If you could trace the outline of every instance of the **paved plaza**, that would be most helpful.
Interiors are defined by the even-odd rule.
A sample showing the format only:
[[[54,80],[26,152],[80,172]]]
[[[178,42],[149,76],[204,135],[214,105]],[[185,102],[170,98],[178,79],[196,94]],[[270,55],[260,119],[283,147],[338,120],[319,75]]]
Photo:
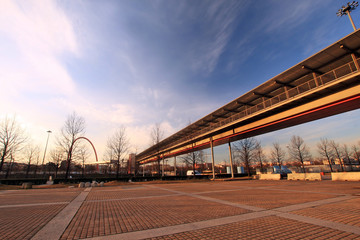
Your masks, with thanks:
[[[273,181],[244,180],[240,181],[214,181],[158,184],[150,183],[131,183],[123,185],[92,188],[73,188],[10,190],[0,191],[0,239],[145,239],[339,239],[360,239],[360,182],[343,182],[321,181],[314,182],[294,181]]]

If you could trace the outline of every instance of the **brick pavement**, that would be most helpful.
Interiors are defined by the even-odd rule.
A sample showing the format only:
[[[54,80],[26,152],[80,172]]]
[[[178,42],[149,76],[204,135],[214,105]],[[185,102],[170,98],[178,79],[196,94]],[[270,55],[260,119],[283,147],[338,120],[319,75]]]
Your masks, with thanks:
[[[360,186],[358,182],[333,182],[329,181],[313,182],[289,181],[266,181],[248,180],[250,181],[212,182],[157,184],[133,184],[89,189],[86,193],[81,189],[38,189],[0,192],[0,239],[46,239],[39,237],[41,234],[49,239],[217,239],[360,239]],[[51,231],[57,230],[59,234],[51,235]],[[63,228],[57,225],[60,220]]]
[[[37,204],[59,202],[70,202],[79,194],[80,190],[76,188],[74,189],[36,189],[18,190],[6,191],[0,194],[0,206],[6,205],[29,204],[34,203],[32,204]]]
[[[32,237],[71,202],[81,191],[78,189],[30,189],[28,190],[4,191],[0,192],[0,239],[29,239]]]
[[[292,213],[305,216],[337,222],[360,227],[360,201],[360,197],[358,198],[331,204],[323,205],[311,208],[308,208],[292,212]]]
[[[0,239],[28,239],[30,238],[43,227],[47,224],[46,223],[62,210],[67,204],[55,204],[53,205],[39,206],[22,207],[0,208]]]
[[[244,221],[208,228],[192,231],[185,232],[153,238],[148,238],[153,240],[168,239],[215,239],[272,239],[347,239],[359,239],[359,235],[339,231],[327,228],[295,221],[275,216],[265,217]]]

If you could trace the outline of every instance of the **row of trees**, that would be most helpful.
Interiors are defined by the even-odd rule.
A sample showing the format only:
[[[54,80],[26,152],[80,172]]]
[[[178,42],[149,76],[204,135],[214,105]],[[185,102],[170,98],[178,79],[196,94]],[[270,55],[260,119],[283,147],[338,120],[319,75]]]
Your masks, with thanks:
[[[288,160],[296,163],[293,164],[297,166],[296,161],[301,167],[303,172],[305,172],[304,162],[313,161],[313,157],[310,152],[309,148],[300,136],[292,136],[289,143],[286,146],[287,152],[279,143],[275,142],[272,145],[269,156],[265,155],[260,142],[254,138],[247,138],[234,143],[234,151],[235,159],[243,163],[249,175],[250,175],[250,166],[256,164],[260,166],[262,172],[264,163],[270,162],[273,165],[282,166],[284,162]],[[326,159],[330,167],[330,171],[334,171],[333,166],[336,158],[340,164],[342,172],[345,170],[344,163],[345,165],[344,158],[351,168],[352,165],[351,158],[355,159],[360,166],[360,140],[358,145],[352,145],[351,149],[345,144],[341,145],[333,140],[330,140],[326,138],[322,138],[316,146],[321,159]],[[323,164],[320,160],[319,164]]]
[[[277,165],[281,167],[287,159],[298,162],[304,172],[304,162],[311,160],[312,158],[308,147],[300,136],[293,136],[285,151],[280,144],[276,142],[272,144],[270,153],[267,157],[260,142],[255,138],[248,138],[233,143],[233,149],[234,161],[243,164],[250,176],[250,169],[252,165],[258,164],[262,170],[265,164],[271,162],[272,165]],[[65,173],[65,178],[69,177],[70,167],[74,165],[82,166],[83,176],[85,173],[85,162],[89,157],[90,154],[82,141],[75,141],[80,137],[84,137],[85,133],[85,122],[84,118],[72,112],[67,118],[56,139],[56,143],[54,148],[50,150],[50,154],[51,164],[48,164],[47,168],[53,168],[56,175],[61,166]],[[38,166],[40,163],[40,147],[33,144],[31,140],[27,135],[15,118],[6,117],[0,124],[0,171],[5,172],[4,167],[4,162],[13,163],[17,158],[27,163],[26,176],[28,175],[32,164]],[[341,166],[341,170],[344,171],[344,163],[341,159],[355,159],[360,163],[360,144],[349,147],[345,144],[341,145],[333,140],[329,140],[324,137],[317,145],[318,152],[322,158],[327,160],[332,172],[333,170],[333,162],[337,158]],[[105,160],[116,165],[116,177],[119,177],[120,168],[128,154],[130,146],[125,127],[119,127],[108,139],[106,145]],[[193,152],[181,157],[181,161],[194,169],[196,164],[204,163],[204,155],[202,151]],[[163,138],[164,132],[159,124],[155,124],[150,133],[151,145],[159,147],[159,144]],[[158,154],[156,163],[158,175],[161,173],[161,164],[162,156]],[[41,164],[43,172],[45,175],[44,162]],[[64,161],[67,163],[64,170]],[[155,151],[160,152],[160,148]],[[38,171],[37,166],[34,171]]]
[[[280,167],[286,162],[292,161],[292,164],[296,166],[300,166],[303,172],[305,172],[304,164],[307,162],[312,162],[313,158],[309,148],[300,136],[292,136],[285,149],[277,142],[273,143],[270,150],[270,154],[266,155],[260,141],[255,138],[247,138],[233,143],[233,155],[234,163],[238,166],[243,165],[249,176],[253,165],[259,167],[263,173],[265,166],[272,165],[276,165]],[[330,167],[330,171],[334,171],[333,166],[336,159],[340,166],[342,171],[344,171],[346,162],[352,169],[351,159],[355,159],[360,166],[360,140],[358,145],[352,145],[350,149],[346,144],[341,145],[333,140],[323,138],[316,144],[320,158],[327,161]],[[198,151],[187,154],[181,158],[182,162],[195,169],[195,165],[200,165],[205,162],[203,151]],[[323,161],[313,161],[318,164],[323,164]]]
[[[56,176],[59,169],[65,171],[65,178],[69,178],[70,166],[82,166],[83,176],[85,173],[85,162],[89,157],[89,152],[83,142],[76,140],[85,135],[85,119],[74,112],[67,117],[63,126],[60,130],[60,134],[56,138],[56,143],[54,148],[50,150],[49,156],[52,164],[40,163],[40,152],[40,146],[34,145],[31,139],[17,121],[15,117],[7,117],[0,122],[0,172],[6,172],[6,178],[14,162],[21,162],[26,163],[26,178],[29,174],[31,167],[35,165],[34,174],[35,176],[38,169],[39,163],[42,167],[42,173],[45,175],[46,170],[50,171],[49,167],[53,168]],[[116,175],[118,178],[121,161],[126,157],[129,147],[129,142],[126,136],[125,128],[121,127],[107,140],[107,149],[104,157],[109,161],[114,161],[117,166]],[[4,169],[6,161],[9,168]],[[43,160],[45,160],[45,152]],[[66,164],[64,169],[64,161]]]
[[[18,122],[17,123],[16,117],[7,117],[2,121],[0,123],[0,146],[1,154],[0,171],[3,171],[4,164],[7,160],[10,164],[17,159],[27,163],[26,177],[28,175],[31,165],[35,165],[38,166],[40,162],[40,147],[34,144],[32,140]],[[82,144],[74,141],[85,133],[85,120],[77,115],[78,114],[74,113],[69,115],[60,131],[60,135],[56,137],[56,148],[51,150],[50,154],[57,170],[60,165],[61,161],[67,160],[66,176],[68,175],[72,158],[73,159],[80,159],[86,155]],[[45,174],[44,162],[42,162],[42,170]],[[45,152],[44,154],[43,161],[45,160]]]

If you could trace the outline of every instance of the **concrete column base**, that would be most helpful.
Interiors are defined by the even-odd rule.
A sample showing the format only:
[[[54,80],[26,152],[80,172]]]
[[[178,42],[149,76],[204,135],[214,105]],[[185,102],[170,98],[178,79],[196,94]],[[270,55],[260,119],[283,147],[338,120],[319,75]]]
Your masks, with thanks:
[[[288,180],[310,180],[308,181],[320,180],[321,182],[322,178],[320,173],[290,173],[292,174],[288,174],[287,177]]]
[[[279,174],[259,174],[259,180],[279,180],[281,179],[281,175]]]
[[[331,175],[333,181],[360,181],[360,172],[341,172],[337,173],[333,172]]]

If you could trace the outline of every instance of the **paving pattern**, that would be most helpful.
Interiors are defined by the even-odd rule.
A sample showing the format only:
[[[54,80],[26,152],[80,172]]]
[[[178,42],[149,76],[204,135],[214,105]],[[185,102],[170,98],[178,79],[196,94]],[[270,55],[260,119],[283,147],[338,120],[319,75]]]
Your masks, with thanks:
[[[360,197],[358,198],[349,200],[336,203],[319,206],[312,208],[308,208],[292,212],[293,213],[299,215],[307,216],[309,217],[327,220],[360,227],[360,201]]]
[[[153,184],[146,183],[83,189],[42,189],[7,191],[0,191],[0,239],[143,239],[360,239],[360,182],[340,182],[324,181],[318,182],[241,180],[243,181],[221,181],[186,183]]]
[[[152,238],[157,240],[164,239],[232,239],[359,239],[359,235],[352,234],[314,225],[303,223],[274,216],[268,216],[270,217],[259,218],[220,226],[193,231],[185,232],[171,235]]]
[[[0,239],[29,239],[32,237],[71,202],[81,191],[80,189],[31,189],[27,190],[20,190],[4,191],[0,192]]]
[[[39,189],[17,190],[5,191],[0,194],[1,198],[0,199],[0,207],[7,205],[35,204],[39,204],[59,202],[69,202],[73,200],[81,191],[81,189],[74,188],[76,189]]]
[[[55,204],[53,205],[39,206],[20,207],[4,208],[0,209],[0,239],[28,239],[30,238],[43,227],[47,224],[46,223],[62,210],[66,205],[64,204]]]

